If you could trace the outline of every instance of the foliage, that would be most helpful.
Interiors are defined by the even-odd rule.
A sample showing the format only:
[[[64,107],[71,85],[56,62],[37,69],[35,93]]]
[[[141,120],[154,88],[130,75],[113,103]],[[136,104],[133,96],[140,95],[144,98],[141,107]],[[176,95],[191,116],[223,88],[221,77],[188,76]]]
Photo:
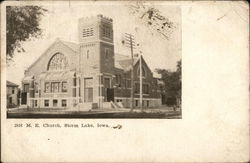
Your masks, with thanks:
[[[181,60],[177,62],[177,69],[176,71],[172,71],[164,69],[156,69],[157,72],[162,75],[162,78],[163,80],[166,93],[167,96],[170,97],[176,97],[180,99],[181,99]]]
[[[7,6],[6,9],[6,18],[7,22],[6,29],[6,33],[7,41],[6,39],[7,48],[6,53],[7,59],[11,59],[14,55],[14,51],[17,50],[17,52],[23,52],[25,51],[22,46],[21,43],[33,37],[33,38],[37,38],[41,35],[42,31],[40,27],[40,22],[42,17],[47,10],[39,6]]]

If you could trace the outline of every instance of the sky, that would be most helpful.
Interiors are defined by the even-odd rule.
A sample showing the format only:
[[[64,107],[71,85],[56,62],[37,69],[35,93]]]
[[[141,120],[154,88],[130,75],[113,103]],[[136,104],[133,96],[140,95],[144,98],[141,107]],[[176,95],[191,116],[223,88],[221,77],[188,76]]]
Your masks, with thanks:
[[[24,76],[24,70],[28,68],[57,38],[66,41],[78,42],[78,19],[82,17],[87,17],[96,16],[100,14],[113,19],[115,53],[126,55],[130,55],[130,49],[123,46],[121,42],[125,32],[128,33],[134,34],[136,42],[140,44],[140,45],[135,52],[142,51],[142,55],[153,72],[157,68],[161,68],[175,70],[176,68],[176,62],[181,59],[181,10],[179,6],[159,4],[160,3],[151,4],[147,4],[159,10],[162,15],[174,23],[175,28],[171,34],[169,39],[167,39],[160,34],[151,29],[135,15],[131,14],[131,10],[127,5],[127,3],[119,4],[114,2],[110,3],[104,2],[50,2],[42,5],[49,11],[43,16],[40,25],[43,31],[42,37],[38,39],[32,39],[21,44],[25,48],[25,52],[19,53],[15,52],[13,61],[7,69],[7,80],[20,84],[22,79]]]

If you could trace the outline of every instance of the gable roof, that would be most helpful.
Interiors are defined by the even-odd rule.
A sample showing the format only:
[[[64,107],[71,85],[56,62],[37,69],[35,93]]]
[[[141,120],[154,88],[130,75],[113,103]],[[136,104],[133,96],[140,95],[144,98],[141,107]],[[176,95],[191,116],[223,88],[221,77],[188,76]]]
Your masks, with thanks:
[[[79,46],[79,44],[77,43],[65,41],[59,40],[61,42],[65,45],[71,49],[76,52],[78,52]]]
[[[14,83],[7,80],[6,83],[7,86],[18,87],[18,85]]]
[[[42,53],[35,61],[35,62],[32,63],[27,69],[27,70],[29,69],[38,62],[43,55],[44,54],[55,45],[60,42],[61,43],[69,48],[75,52],[77,52],[79,47],[80,46],[76,43],[71,42],[67,41],[63,41],[58,38]]]
[[[129,71],[132,67],[131,64],[132,60],[128,55],[124,55],[116,53],[115,56],[115,68],[121,69],[125,71]],[[52,47],[59,42],[71,49],[73,51],[77,53],[79,52],[80,45],[79,44],[79,43],[74,42],[64,41],[58,38],[57,38],[55,42],[48,48],[45,51],[35,62],[28,67],[28,69],[32,67],[42,56],[47,51]],[[134,61],[133,65],[134,65],[139,61],[139,57],[134,57]],[[145,65],[150,69],[147,64]],[[143,57],[142,58],[144,61]]]
[[[131,63],[132,63],[132,59],[129,57],[124,55],[116,54],[115,55],[115,67],[121,69],[125,70],[123,71],[128,71],[132,68]],[[134,60],[133,66],[135,66],[140,59],[139,57],[134,57],[133,61]],[[144,61],[147,68],[151,71],[151,70],[148,66],[143,57],[142,55],[142,60]]]
[[[132,66],[131,67],[132,59],[125,59],[123,60],[116,60],[115,63],[115,67],[123,69],[125,71],[129,71],[130,70]],[[139,58],[134,58],[134,61],[133,66],[138,62]]]

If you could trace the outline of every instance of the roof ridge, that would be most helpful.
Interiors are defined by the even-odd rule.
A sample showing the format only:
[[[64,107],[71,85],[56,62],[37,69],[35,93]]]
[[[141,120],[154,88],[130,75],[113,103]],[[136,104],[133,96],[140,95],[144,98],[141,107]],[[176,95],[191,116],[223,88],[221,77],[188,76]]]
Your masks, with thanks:
[[[79,46],[79,43],[71,42],[67,41],[59,40],[60,42],[74,51],[77,52],[77,50],[69,45],[67,44],[74,44],[74,46]]]
[[[71,41],[61,40],[59,41],[64,42],[76,44],[78,45],[80,43],[76,41]]]

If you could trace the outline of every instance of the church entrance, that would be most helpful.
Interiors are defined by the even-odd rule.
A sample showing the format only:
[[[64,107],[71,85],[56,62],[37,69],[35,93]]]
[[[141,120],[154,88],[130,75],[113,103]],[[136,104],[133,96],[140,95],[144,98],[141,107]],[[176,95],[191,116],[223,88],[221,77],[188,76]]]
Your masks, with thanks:
[[[115,89],[111,88],[111,79],[110,78],[106,78],[105,76],[104,80],[104,84],[105,92],[104,97],[105,95],[104,99],[106,103],[107,102],[114,101],[114,90]]]
[[[21,103],[22,105],[26,105],[27,103],[27,92],[22,92],[21,95]]]
[[[107,102],[113,101],[114,103],[114,89],[112,88],[107,88]]]
[[[85,83],[84,94],[84,102],[93,102],[93,78],[86,78],[84,82]]]

